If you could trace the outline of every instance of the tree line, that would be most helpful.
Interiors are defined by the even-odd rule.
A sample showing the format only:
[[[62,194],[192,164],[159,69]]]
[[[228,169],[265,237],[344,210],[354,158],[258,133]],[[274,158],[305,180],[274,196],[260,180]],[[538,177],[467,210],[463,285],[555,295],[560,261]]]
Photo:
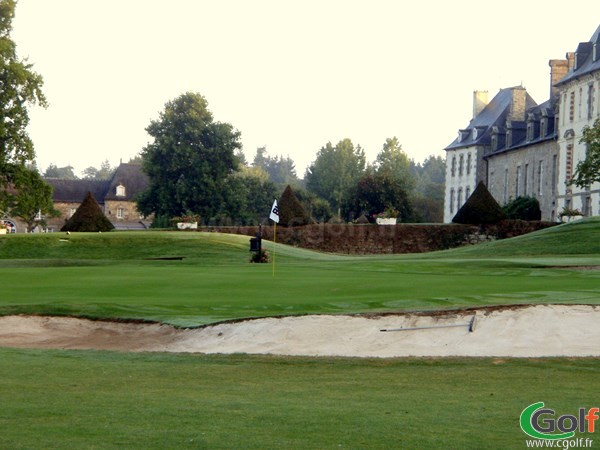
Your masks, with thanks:
[[[146,130],[153,139],[141,152],[142,167],[150,178],[150,186],[138,199],[138,209],[144,214],[157,216],[157,223],[164,225],[170,218],[185,215],[200,215],[205,223],[257,224],[263,221],[274,198],[278,198],[285,187],[291,186],[299,200],[315,221],[352,221],[363,217],[371,221],[377,214],[390,214],[404,222],[417,221],[439,222],[442,218],[445,163],[441,157],[430,156],[422,163],[413,162],[402,149],[396,137],[388,138],[373,163],[367,163],[364,150],[349,139],[344,139],[334,145],[330,141],[321,148],[301,180],[297,175],[294,162],[289,156],[270,156],[265,147],[258,148],[252,164],[248,163],[242,151],[239,132],[230,124],[215,121],[204,97],[198,93],[188,92],[167,103],[157,119],[152,121]]]
[[[292,186],[301,205],[315,221],[372,221],[377,215],[392,215],[405,222],[438,222],[442,221],[445,165],[443,158],[431,156],[422,163],[416,163],[408,157],[395,137],[386,139],[374,162],[366,161],[364,150],[349,139],[323,145],[301,179],[290,156],[269,156],[265,148],[259,148],[252,164],[247,162],[242,151],[240,132],[230,124],[215,121],[204,97],[198,93],[188,92],[167,103],[157,119],[146,128],[153,141],[143,148],[138,159],[150,180],[150,187],[137,198],[139,212],[155,216],[157,224],[185,214],[200,215],[204,222],[255,224],[264,220],[272,202],[287,185]],[[0,0],[0,217],[15,216],[24,219],[30,230],[36,225],[39,215],[54,215],[51,187],[43,181],[43,177],[77,179],[72,166],[61,167],[51,164],[42,176],[35,167],[34,145],[27,132],[29,120],[28,107],[32,105],[48,106],[42,90],[43,80],[30,63],[18,58],[15,44],[10,37],[16,4],[15,0]],[[572,182],[581,188],[600,181],[600,118],[593,126],[584,128],[581,141],[587,144],[587,154],[584,160],[578,162]],[[109,179],[115,169],[105,160],[98,168],[90,166],[83,171],[83,179]]]

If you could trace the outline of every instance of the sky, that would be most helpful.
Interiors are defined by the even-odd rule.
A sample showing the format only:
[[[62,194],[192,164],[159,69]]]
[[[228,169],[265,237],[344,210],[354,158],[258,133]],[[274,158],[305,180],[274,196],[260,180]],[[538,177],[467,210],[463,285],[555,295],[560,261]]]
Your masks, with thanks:
[[[326,0],[69,0],[18,0],[12,35],[19,56],[33,65],[33,70],[42,75],[49,108],[31,107],[29,133],[34,142],[38,166],[43,172],[50,163],[73,166],[78,173],[107,159],[114,166],[135,156],[152,140],[144,129],[157,118],[167,102],[188,91],[203,94],[216,121],[229,123],[240,131],[244,154],[251,163],[258,147],[266,146],[269,155],[291,156],[301,177],[324,144],[348,138],[364,149],[369,163],[373,161],[387,138],[396,136],[409,157],[420,162],[430,155],[444,156],[444,149],[471,120],[473,90],[488,90],[490,99],[502,88],[522,84],[539,104],[548,99],[550,89],[548,59],[560,59],[592,36],[600,21],[598,0],[572,0],[558,8],[552,2],[533,0],[476,1]]]

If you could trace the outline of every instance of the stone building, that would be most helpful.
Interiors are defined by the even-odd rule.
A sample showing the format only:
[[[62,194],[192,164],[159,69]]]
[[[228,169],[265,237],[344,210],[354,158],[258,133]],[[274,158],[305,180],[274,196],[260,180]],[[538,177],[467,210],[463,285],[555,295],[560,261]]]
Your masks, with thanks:
[[[592,125],[600,116],[600,26],[589,41],[580,43],[574,53],[568,54],[571,65],[570,72],[555,85],[560,93],[558,123],[559,130],[558,143],[560,153],[559,170],[557,188],[557,205],[559,209],[565,208],[578,210],[587,216],[600,214],[600,183],[596,182],[592,185],[582,189],[568,183],[571,179],[575,168],[580,160],[585,159],[586,151],[586,144],[580,142],[582,135],[583,128]]]
[[[487,92],[474,91],[473,118],[465,129],[459,130],[458,137],[447,147],[444,222],[450,222],[457,211],[464,203],[478,182],[483,181],[499,204],[503,205],[520,196],[530,196],[539,199],[543,220],[556,221],[564,207],[578,208],[586,215],[598,214],[600,207],[599,186],[595,185],[582,190],[567,184],[577,162],[585,157],[585,147],[578,142],[584,126],[591,125],[599,115],[600,105],[597,93],[599,88],[600,66],[598,59],[598,28],[590,42],[580,44],[575,53],[567,53],[565,60],[550,60],[550,98],[538,106],[522,86],[503,89],[488,103]]]
[[[77,209],[88,192],[92,193],[108,218],[118,230],[129,229],[145,229],[149,227],[150,222],[143,217],[137,210],[137,206],[135,202],[135,196],[147,188],[149,184],[148,177],[143,173],[139,164],[121,163],[109,180],[84,180],[45,179],[53,188],[54,208],[61,212],[60,217],[47,219],[47,231],[59,231],[67,219],[71,217]]]

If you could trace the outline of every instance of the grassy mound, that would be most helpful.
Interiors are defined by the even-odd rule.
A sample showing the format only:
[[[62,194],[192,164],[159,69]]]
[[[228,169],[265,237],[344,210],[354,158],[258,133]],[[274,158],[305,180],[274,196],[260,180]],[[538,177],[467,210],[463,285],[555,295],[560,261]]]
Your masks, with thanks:
[[[593,217],[546,229],[509,239],[492,242],[484,244],[451,250],[446,253],[462,257],[534,256],[555,255],[600,255],[600,217]]]

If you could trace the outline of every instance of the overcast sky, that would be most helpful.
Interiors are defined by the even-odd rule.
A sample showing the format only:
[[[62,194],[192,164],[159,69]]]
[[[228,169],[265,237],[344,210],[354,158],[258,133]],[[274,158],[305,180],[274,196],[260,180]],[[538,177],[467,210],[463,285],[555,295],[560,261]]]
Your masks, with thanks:
[[[39,167],[43,170],[51,163],[74,166],[77,172],[108,159],[113,166],[138,154],[151,139],[144,130],[169,101],[190,90],[204,95],[216,120],[230,123],[241,132],[245,155],[251,163],[258,146],[266,146],[269,154],[291,156],[301,177],[321,146],[347,137],[363,147],[372,162],[387,137],[397,136],[408,156],[420,162],[430,154],[439,155],[471,118],[473,90],[488,90],[491,98],[501,88],[522,84],[539,104],[549,98],[549,59],[560,59],[582,41],[587,41],[600,23],[598,0],[572,0],[558,8],[552,2],[528,0],[479,1],[323,0],[81,0],[18,0],[12,35],[20,57],[25,57],[44,78],[44,91],[50,103],[48,109],[31,108],[29,132],[34,142]]]

